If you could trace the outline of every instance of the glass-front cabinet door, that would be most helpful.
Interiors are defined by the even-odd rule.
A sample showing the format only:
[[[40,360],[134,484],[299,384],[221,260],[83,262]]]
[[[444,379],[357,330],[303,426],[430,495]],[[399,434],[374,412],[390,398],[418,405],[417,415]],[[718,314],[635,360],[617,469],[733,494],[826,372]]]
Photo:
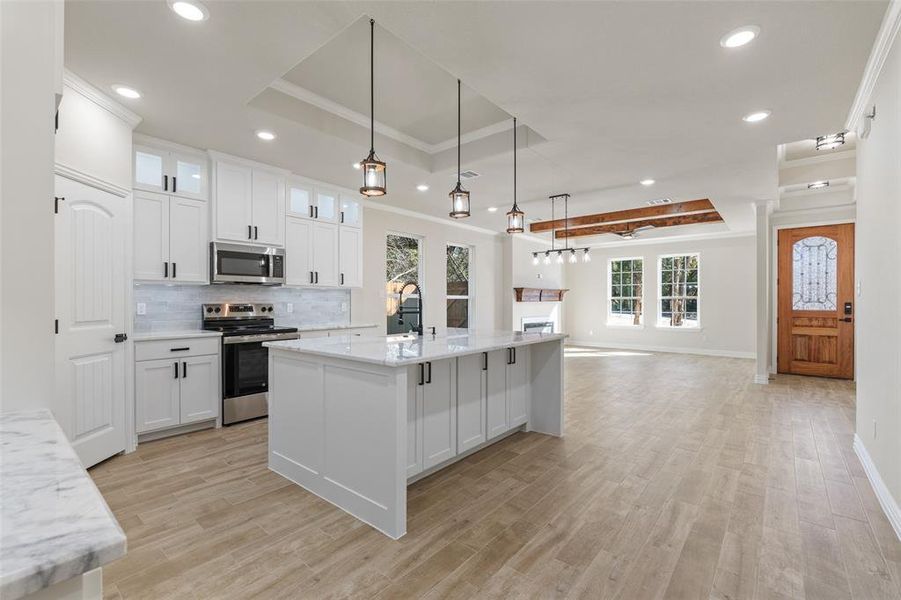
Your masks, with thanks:
[[[166,193],[169,181],[164,178],[166,174],[166,164],[169,152],[160,151],[147,147],[135,146],[134,159],[135,188],[150,191]]]
[[[339,218],[339,193],[325,188],[317,188],[316,193],[316,204],[314,213],[317,220],[332,222],[338,222]]]
[[[305,182],[295,179],[289,179],[287,199],[287,212],[289,216],[305,218],[314,218],[314,192],[313,187]]]
[[[184,152],[176,152],[137,145],[134,150],[134,188],[180,196],[193,199],[205,200],[208,196],[208,163],[205,155],[199,154],[195,155]]]
[[[206,199],[208,195],[207,190],[208,175],[207,162],[205,157],[186,155],[187,154],[170,153],[171,171],[173,175],[172,183],[170,187],[170,193],[185,197],[197,199]]]
[[[362,227],[362,207],[358,200],[346,194],[341,194],[341,211],[339,221],[342,225],[350,227]]]

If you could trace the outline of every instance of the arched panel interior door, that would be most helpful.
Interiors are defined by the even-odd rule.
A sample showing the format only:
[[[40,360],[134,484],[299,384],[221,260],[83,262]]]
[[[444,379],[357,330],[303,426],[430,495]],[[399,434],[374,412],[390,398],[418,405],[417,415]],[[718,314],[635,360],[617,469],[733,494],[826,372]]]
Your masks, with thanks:
[[[853,303],[854,259],[854,224],[834,225],[780,230],[778,238],[778,347],[777,358],[778,372],[840,378],[853,378],[854,307]]]

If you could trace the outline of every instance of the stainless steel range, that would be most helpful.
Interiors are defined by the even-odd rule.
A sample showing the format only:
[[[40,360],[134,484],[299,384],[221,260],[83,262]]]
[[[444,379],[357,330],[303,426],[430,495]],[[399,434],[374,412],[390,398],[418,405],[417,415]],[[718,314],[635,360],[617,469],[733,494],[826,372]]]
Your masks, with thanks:
[[[223,304],[203,304],[203,329],[222,332],[222,423],[227,425],[268,415],[268,349],[262,345],[265,341],[294,339],[300,338],[296,328],[275,326],[274,311],[272,304],[246,303],[227,303]]]

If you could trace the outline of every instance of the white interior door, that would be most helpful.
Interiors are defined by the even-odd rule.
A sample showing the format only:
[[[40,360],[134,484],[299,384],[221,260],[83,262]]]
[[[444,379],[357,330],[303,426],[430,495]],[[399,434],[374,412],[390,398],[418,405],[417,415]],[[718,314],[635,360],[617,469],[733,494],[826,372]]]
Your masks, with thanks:
[[[56,392],[54,414],[85,466],[90,466],[124,450],[126,441],[125,420],[125,343],[114,342],[117,334],[126,332],[126,233],[129,214],[127,199],[57,176],[55,194],[62,198],[55,220],[55,273],[56,307],[59,331],[56,342]]]

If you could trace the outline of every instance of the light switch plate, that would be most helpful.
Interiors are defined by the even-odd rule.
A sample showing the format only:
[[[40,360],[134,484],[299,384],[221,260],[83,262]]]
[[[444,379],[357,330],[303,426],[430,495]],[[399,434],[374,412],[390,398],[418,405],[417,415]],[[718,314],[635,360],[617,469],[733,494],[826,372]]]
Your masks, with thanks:
[[[146,315],[146,303],[137,303],[136,311],[137,315]]]
[[[286,304],[286,312],[289,313],[293,313],[294,309],[293,303],[290,303],[290,302]]]

